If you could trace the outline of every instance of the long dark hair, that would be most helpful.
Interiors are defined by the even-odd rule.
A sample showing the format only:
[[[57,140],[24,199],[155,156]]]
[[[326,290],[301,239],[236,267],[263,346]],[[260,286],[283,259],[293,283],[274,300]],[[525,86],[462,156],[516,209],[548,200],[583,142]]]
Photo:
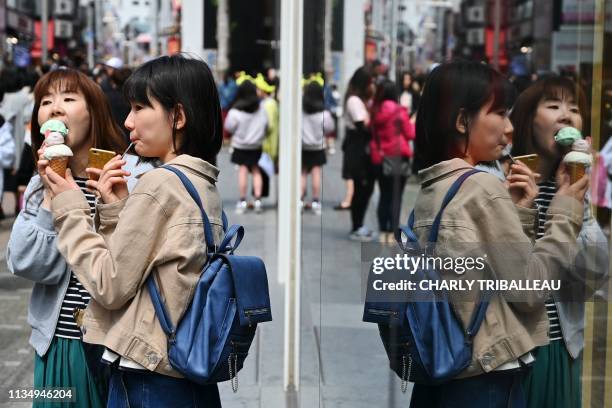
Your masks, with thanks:
[[[372,114],[374,117],[379,110],[384,101],[392,101],[397,103],[399,98],[398,94],[398,90],[396,85],[392,80],[386,79],[377,85],[376,91],[373,99],[372,110]]]
[[[176,113],[179,105],[183,108],[186,120],[182,133],[181,144],[177,146],[176,114],[173,125],[173,146],[177,154],[187,154],[214,163],[222,142],[222,121],[220,103],[216,85],[211,71],[206,63],[197,59],[188,58],[180,54],[171,56],[163,56],[150,61],[141,66],[128,78],[123,87],[123,91],[127,99],[132,103],[136,102],[151,107],[150,97],[155,98],[161,105],[167,113]]]
[[[537,153],[536,145],[534,142],[533,124],[539,103],[544,100],[573,100],[577,105],[583,119],[584,129],[584,134],[588,134],[589,118],[589,113],[585,95],[581,87],[569,78],[554,75],[541,79],[523,91],[518,97],[511,113],[510,118],[514,128],[514,134],[512,144],[512,155],[521,155]]]
[[[260,104],[260,100],[257,94],[257,89],[255,85],[249,80],[245,80],[238,88],[233,106],[233,108],[249,113],[255,113],[259,108]]]
[[[303,111],[307,114],[311,114],[320,112],[325,110],[324,97],[323,87],[321,87],[318,83],[314,82],[310,82],[304,87],[303,94],[302,102],[303,106]]]
[[[492,100],[490,111],[494,111],[502,108],[509,109],[512,105],[515,94],[511,85],[500,73],[487,65],[478,62],[464,61],[456,61],[439,65],[430,74],[425,83],[416,122],[415,158],[417,169],[429,167],[444,160],[448,160],[461,154],[457,149],[458,143],[463,139],[467,147],[469,140],[469,132],[462,134],[456,128],[457,119],[462,115],[469,130],[469,124],[483,106]]]
[[[369,97],[369,88],[372,82],[372,75],[370,71],[365,67],[359,67],[353,74],[349,81],[347,89],[345,96],[344,104],[346,107],[346,102],[350,96],[357,96],[365,102]]]

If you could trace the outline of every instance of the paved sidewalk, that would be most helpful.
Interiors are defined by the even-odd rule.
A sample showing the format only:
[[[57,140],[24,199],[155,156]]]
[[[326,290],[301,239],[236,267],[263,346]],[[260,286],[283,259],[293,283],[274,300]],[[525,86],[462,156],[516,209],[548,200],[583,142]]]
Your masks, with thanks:
[[[328,163],[323,169],[322,216],[317,216],[310,212],[305,212],[302,219],[302,290],[301,389],[299,395],[299,407],[406,407],[409,403],[411,388],[405,395],[400,392],[400,382],[388,368],[388,361],[375,325],[361,322],[363,310],[361,271],[361,244],[347,240],[350,227],[350,211],[334,211],[332,207],[341,200],[344,194],[344,183],[340,177],[341,154],[328,157]],[[266,261],[270,282],[274,322],[260,326],[258,356],[247,361],[248,378],[242,373],[241,382],[247,386],[234,396],[228,387],[222,387],[222,397],[227,406],[254,407],[287,407],[282,388],[283,313],[284,288],[278,284],[276,265],[276,211],[273,207],[273,200],[266,200],[267,208],[263,215],[249,213],[238,216],[228,212],[230,221],[243,223],[248,231],[240,253],[259,253]],[[235,172],[226,155],[221,155],[219,163],[222,170],[219,186],[229,211],[237,198]],[[417,185],[406,185],[402,220],[406,219],[408,208],[416,199]],[[379,195],[375,191],[366,219],[366,224],[376,230],[375,210]]]
[[[320,217],[308,212],[303,215],[302,284],[301,387],[298,396],[298,406],[307,408],[314,407],[406,407],[409,403],[409,393],[401,394],[399,382],[388,368],[388,362],[374,324],[361,323],[362,311],[360,257],[361,245],[348,240],[350,217],[349,211],[335,211],[331,208],[344,196],[344,183],[340,177],[341,153],[328,157],[328,162],[323,171],[323,213]],[[220,176],[219,187],[230,222],[245,225],[246,234],[239,250],[239,254],[256,254],[264,259],[267,267],[272,306],[273,322],[260,325],[244,369],[239,373],[239,391],[234,395],[228,382],[220,385],[224,407],[259,407],[263,408],[292,407],[291,401],[282,390],[283,374],[283,358],[284,286],[279,283],[276,262],[277,238],[277,214],[274,199],[270,198],[264,202],[265,210],[263,214],[248,213],[241,215],[234,214],[234,205],[238,198],[235,168],[229,161],[229,154],[224,150],[219,158]],[[3,258],[11,221],[0,222],[0,246],[2,250],[0,266],[0,306],[5,312],[0,320],[0,383],[17,387],[32,386],[33,352],[27,343],[29,328],[26,321],[28,300],[31,285],[26,281],[9,275]],[[376,192],[371,201],[366,223],[376,230],[375,209],[378,197]],[[415,198],[416,186],[408,184],[405,194],[404,213]],[[274,180],[271,193],[275,197],[276,188]]]

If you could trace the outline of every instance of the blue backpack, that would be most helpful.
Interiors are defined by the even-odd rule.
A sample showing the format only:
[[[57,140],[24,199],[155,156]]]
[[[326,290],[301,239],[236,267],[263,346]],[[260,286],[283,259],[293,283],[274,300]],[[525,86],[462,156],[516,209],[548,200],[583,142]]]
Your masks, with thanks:
[[[484,292],[475,308],[468,327],[464,328],[448,299],[448,293],[444,291],[420,292],[416,290],[415,300],[399,301],[378,301],[371,298],[373,294],[369,290],[366,298],[363,321],[378,324],[380,335],[392,369],[402,379],[402,391],[406,392],[408,381],[425,384],[438,384],[451,380],[468,367],[472,358],[472,340],[478,331],[486,313],[489,295]],[[420,257],[423,251],[413,230],[414,222],[414,211],[412,211],[407,226],[399,228],[396,234],[396,239],[401,248],[410,256]],[[436,243],[443,211],[455,195],[464,181],[479,170],[471,170],[461,175],[453,184],[447,193],[431,228],[428,242]],[[440,273],[432,268],[425,267],[416,270],[415,274],[409,278],[415,281],[424,280],[442,280]],[[402,240],[402,234],[407,237],[406,245]]]
[[[236,256],[234,252],[245,235],[243,226],[234,225],[227,230],[224,238],[218,248],[214,243],[212,228],[197,191],[191,182],[181,171],[169,166],[162,166],[177,175],[201,211],[208,256],[195,290],[193,298],[177,327],[173,326],[151,273],[146,282],[155,311],[163,330],[168,337],[168,359],[173,368],[189,379],[200,384],[214,383],[231,380],[234,393],[238,389],[237,373],[242,367],[255,334],[258,323],[272,320],[266,271],[264,263],[260,258],[251,256]],[[224,231],[228,221],[223,213]]]

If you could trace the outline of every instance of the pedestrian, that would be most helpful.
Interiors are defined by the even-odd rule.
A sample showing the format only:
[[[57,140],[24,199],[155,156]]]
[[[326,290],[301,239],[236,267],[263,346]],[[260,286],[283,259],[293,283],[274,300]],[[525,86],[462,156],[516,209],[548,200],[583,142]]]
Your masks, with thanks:
[[[104,407],[106,403],[107,378],[96,362],[101,354],[99,348],[85,344],[74,317],[75,311],[86,307],[90,299],[90,293],[68,264],[66,259],[58,250],[58,237],[55,232],[51,208],[51,190],[44,176],[44,168],[37,154],[38,172],[30,181],[26,189],[24,207],[15,220],[7,248],[7,262],[10,272],[34,282],[28,313],[28,321],[32,328],[30,343],[35,350],[34,377],[34,386],[38,389],[53,387],[74,387],[77,391],[76,407]],[[74,155],[68,163],[75,178],[75,187],[83,197],[84,213],[88,223],[92,222],[95,196],[86,189],[88,153],[89,148],[96,147],[107,150],[122,151],[125,147],[121,132],[112,119],[110,108],[99,86],[80,72],[72,69],[63,69],[50,72],[41,78],[34,89],[34,106],[32,114],[32,147],[34,152],[39,152],[43,144],[43,137],[40,133],[40,126],[49,119],[57,119],[63,121],[69,129],[66,143],[72,150]],[[34,403],[35,407],[51,406],[51,403]]]
[[[446,207],[441,218],[435,256],[482,257],[484,267],[464,271],[466,279],[525,280],[530,281],[568,278],[559,272],[559,264],[570,264],[582,220],[584,196],[590,179],[587,175],[572,185],[563,165],[556,173],[558,189],[548,210],[549,216],[543,232],[543,238],[533,243],[532,239],[537,211],[533,203],[537,194],[536,175],[525,164],[512,164],[507,187],[495,176],[485,172],[477,173],[466,179],[452,201]],[[430,74],[425,84],[416,124],[416,144],[422,157],[424,168],[419,174],[421,188],[414,207],[414,230],[421,244],[425,242],[435,218],[452,183],[480,162],[489,162],[499,158],[513,130],[508,114],[512,104],[502,75],[487,65],[476,62],[452,62],[439,65]],[[440,408],[452,406],[522,408],[526,406],[520,383],[524,375],[523,366],[533,361],[532,351],[548,342],[548,322],[544,305],[545,291],[508,291],[490,293],[486,315],[472,342],[472,362],[458,377],[439,385],[415,383],[410,407]],[[469,290],[453,292],[450,301],[464,327],[468,326],[476,304],[473,299],[482,299],[483,294],[477,286]],[[460,271],[440,270],[443,279],[458,279]]]
[[[536,239],[543,240],[547,213],[554,195],[559,189],[554,175],[564,155],[570,149],[556,144],[554,136],[561,129],[570,126],[582,131],[584,126],[584,118],[588,111],[585,95],[575,82],[566,77],[552,76],[540,80],[523,91],[517,100],[510,117],[515,129],[512,151],[512,155],[538,154],[538,172],[543,176],[539,184],[539,193],[535,200],[538,206]],[[581,380],[582,368],[582,351],[584,347],[584,299],[574,299],[561,291],[552,293],[545,303],[550,327],[548,334],[550,343],[534,350],[535,361],[524,382],[528,407],[579,408],[582,404]],[[600,282],[608,277],[608,246],[606,237],[591,213],[590,201],[587,196],[582,226],[578,240],[580,258],[587,260],[591,263],[589,275],[582,269],[570,271],[575,278],[585,283],[587,276]]]
[[[167,354],[168,339],[161,327],[145,284],[149,275],[153,274],[172,319],[178,322],[188,306],[201,273],[201,267],[207,256],[201,213],[176,175],[163,168],[153,169],[142,176],[130,194],[127,188],[125,162],[117,155],[102,170],[88,169],[89,173],[99,177],[98,181],[88,181],[87,185],[99,194],[98,212],[100,227],[97,232],[91,226],[88,203],[68,171],[65,180],[47,166],[45,175],[51,188],[53,218],[58,235],[58,248],[91,294],[92,299],[83,319],[84,340],[106,347],[103,359],[112,363],[108,407],[221,407],[217,384],[200,385],[184,378],[170,365]],[[125,121],[136,153],[143,158],[160,160],[164,165],[180,168],[197,189],[212,226],[215,243],[220,243],[223,231],[220,197],[216,187],[218,169],[210,164],[222,146],[221,110],[214,78],[208,66],[202,61],[176,55],[159,57],[144,64],[136,70],[123,86],[132,109]]]
[[[11,168],[4,168],[0,170],[4,171],[4,188],[3,192],[12,193],[14,197],[16,215],[19,211],[18,182],[17,175],[22,159],[22,153],[24,148],[26,131],[26,125],[30,120],[32,97],[30,93],[30,89],[25,82],[25,76],[14,67],[5,67],[0,75],[0,86],[4,92],[4,96],[0,103],[0,115],[11,124],[14,144],[14,159]],[[4,214],[0,205],[0,218],[4,218]],[[0,194],[0,203],[2,200],[2,194]]]
[[[311,208],[315,214],[320,215],[322,210],[321,201],[322,166],[326,164],[325,145],[325,136],[334,131],[334,123],[330,112],[325,109],[323,89],[320,84],[315,81],[311,81],[304,86],[302,102],[303,111],[302,132],[302,184],[301,188],[302,206]],[[312,202],[308,205],[304,203],[307,190],[307,180],[310,175],[312,179]]]
[[[123,68],[113,69],[109,77],[108,87],[103,88],[106,96],[110,104],[113,118],[122,130],[126,142],[129,143],[129,131],[123,127],[123,123],[129,112],[130,108],[123,95],[122,89],[123,85],[132,72],[129,68],[121,67]]]
[[[398,228],[404,187],[411,170],[410,160],[413,154],[411,143],[415,138],[414,124],[409,120],[408,111],[398,103],[398,94],[396,84],[389,80],[385,80],[378,87],[373,101],[371,126],[370,155],[372,163],[376,167],[380,196],[377,211],[380,232],[379,237],[382,243],[391,242],[394,238],[394,232]]]
[[[352,180],[354,188],[350,206],[352,225],[350,239],[360,241],[371,241],[374,237],[373,231],[363,224],[365,216],[374,187],[375,176],[368,149],[370,138],[369,126],[370,118],[368,107],[369,101],[375,91],[372,75],[364,66],[355,71],[349,82],[345,98],[345,119],[346,131],[342,147],[344,152],[342,173],[343,178]],[[344,201],[339,206],[346,209]]]
[[[336,84],[328,84],[327,81],[324,85],[324,92],[325,108],[332,116],[334,127],[334,131],[326,135],[326,142],[327,150],[330,155],[334,155],[336,153],[336,149],[335,145],[337,137],[337,128],[338,118],[341,114],[341,106],[339,106],[340,96]]]
[[[233,103],[235,99],[238,87],[235,79],[236,73],[231,70],[226,70],[223,76],[223,80],[219,83],[218,88],[220,98],[220,102],[222,110],[223,120],[225,121],[227,114]],[[227,141],[229,143],[230,138],[230,134],[226,131],[224,131],[224,141]]]
[[[279,105],[274,96],[276,91],[276,86],[269,84],[260,72],[255,79],[255,83],[258,95],[261,101],[261,105],[267,115],[267,123],[266,134],[262,143],[262,155],[258,163],[262,177],[262,197],[268,197],[270,190],[270,181],[274,175],[278,166],[279,138]]]
[[[238,175],[239,199],[236,205],[236,213],[240,214],[245,212],[248,206],[247,200],[248,178],[250,172],[252,179],[254,195],[253,207],[257,213],[262,212],[262,175],[258,163],[262,153],[262,145],[268,124],[268,118],[257,94],[256,87],[252,80],[245,77],[240,82],[234,105],[229,111],[224,124],[224,128],[231,133],[232,140],[231,145],[233,149],[231,161],[239,166]]]
[[[409,115],[411,115],[413,108],[413,99],[414,99],[413,95],[414,91],[412,88],[413,78],[411,72],[404,72],[402,76],[402,90],[399,101],[401,106],[405,108]]]

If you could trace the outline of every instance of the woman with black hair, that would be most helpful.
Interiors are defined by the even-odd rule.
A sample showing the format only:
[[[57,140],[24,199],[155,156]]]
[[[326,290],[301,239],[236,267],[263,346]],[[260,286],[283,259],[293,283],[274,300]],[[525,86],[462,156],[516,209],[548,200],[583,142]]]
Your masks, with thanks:
[[[366,242],[374,239],[374,234],[368,227],[364,226],[363,222],[374,186],[375,176],[370,160],[368,146],[370,139],[369,127],[370,123],[370,115],[367,105],[374,92],[374,85],[372,79],[372,75],[368,69],[361,67],[355,71],[349,82],[345,98],[345,117],[346,132],[342,148],[344,152],[342,174],[343,178],[352,180],[354,187],[354,192],[350,205],[352,224],[352,228],[349,238],[353,240]]]
[[[534,173],[519,161],[511,167],[506,186],[495,176],[485,172],[471,173],[442,213],[434,256],[466,259],[481,257],[484,267],[465,270],[444,269],[439,271],[443,279],[490,280],[496,282],[561,280],[570,278],[560,273],[559,265],[572,263],[576,240],[582,222],[583,202],[589,179],[587,175],[572,185],[564,167],[555,173],[559,188],[550,205],[542,239],[533,242],[534,228],[537,212],[534,201],[538,191]],[[476,62],[453,62],[443,64],[434,69],[426,81],[416,122],[416,144],[423,169],[419,174],[421,188],[415,204],[413,230],[422,245],[426,242],[444,198],[451,186],[459,177],[473,171],[476,163],[492,161],[499,158],[513,131],[508,115],[512,103],[504,77],[489,66]],[[524,408],[526,403],[521,384],[525,371],[524,366],[533,362],[532,350],[548,342],[548,322],[544,300],[547,294],[545,290],[520,291],[510,290],[483,293],[477,285],[470,290],[452,292],[449,299],[464,328],[468,327],[478,300],[488,300],[486,314],[478,332],[471,338],[472,360],[468,367],[454,379],[438,385],[416,383],[413,390],[411,407],[443,408],[450,407]]]
[[[322,166],[326,163],[325,148],[325,136],[334,131],[334,124],[333,119],[329,111],[325,110],[323,87],[314,81],[309,83],[304,87],[302,103],[304,115],[302,123],[302,200],[304,200],[307,188],[307,179],[310,174],[312,177],[312,202],[310,206],[314,213],[321,216],[321,205],[320,200],[322,173]]]
[[[95,231],[90,218],[90,207],[67,169],[65,180],[47,166],[42,173],[51,190],[53,219],[57,235],[57,246],[78,278],[92,296],[83,318],[82,329],[84,341],[105,346],[104,360],[111,363],[112,373],[107,407],[221,407],[217,384],[200,385],[186,379],[170,365],[167,351],[168,339],[157,318],[145,283],[151,273],[165,299],[165,304],[174,322],[179,321],[190,302],[211,242],[205,242],[201,213],[178,177],[166,168],[156,168],[144,174],[129,194],[125,177],[130,173],[121,168],[127,163],[118,155],[104,166],[104,170],[86,169],[93,178],[86,183],[99,194],[96,209],[100,227]],[[132,107],[125,121],[136,153],[143,158],[156,159],[183,172],[196,187],[212,227],[215,244],[222,239],[221,201],[216,185],[219,170],[210,164],[220,150],[222,142],[221,110],[214,78],[208,66],[202,61],[177,55],[160,57],[144,64],[133,73],[124,85],[124,91]]]
[[[389,80],[384,80],[377,88],[373,103],[372,112],[370,151],[372,163],[377,170],[380,195],[377,213],[380,231],[379,238],[382,243],[392,242],[393,234],[399,224],[402,196],[407,178],[410,174],[410,163],[413,153],[411,144],[415,137],[414,125],[410,122],[407,110],[398,103],[398,92],[395,83]]]
[[[251,172],[253,186],[254,198],[253,207],[257,213],[262,212],[262,204],[261,200],[263,183],[261,171],[258,165],[262,152],[262,146],[268,123],[268,117],[265,110],[261,105],[255,84],[246,78],[238,88],[234,105],[229,111],[225,120],[224,127],[231,135],[231,145],[233,149],[231,161],[239,166],[238,180],[239,194],[239,200],[236,205],[236,213],[240,214],[245,212],[248,206],[247,201],[248,176]]]

